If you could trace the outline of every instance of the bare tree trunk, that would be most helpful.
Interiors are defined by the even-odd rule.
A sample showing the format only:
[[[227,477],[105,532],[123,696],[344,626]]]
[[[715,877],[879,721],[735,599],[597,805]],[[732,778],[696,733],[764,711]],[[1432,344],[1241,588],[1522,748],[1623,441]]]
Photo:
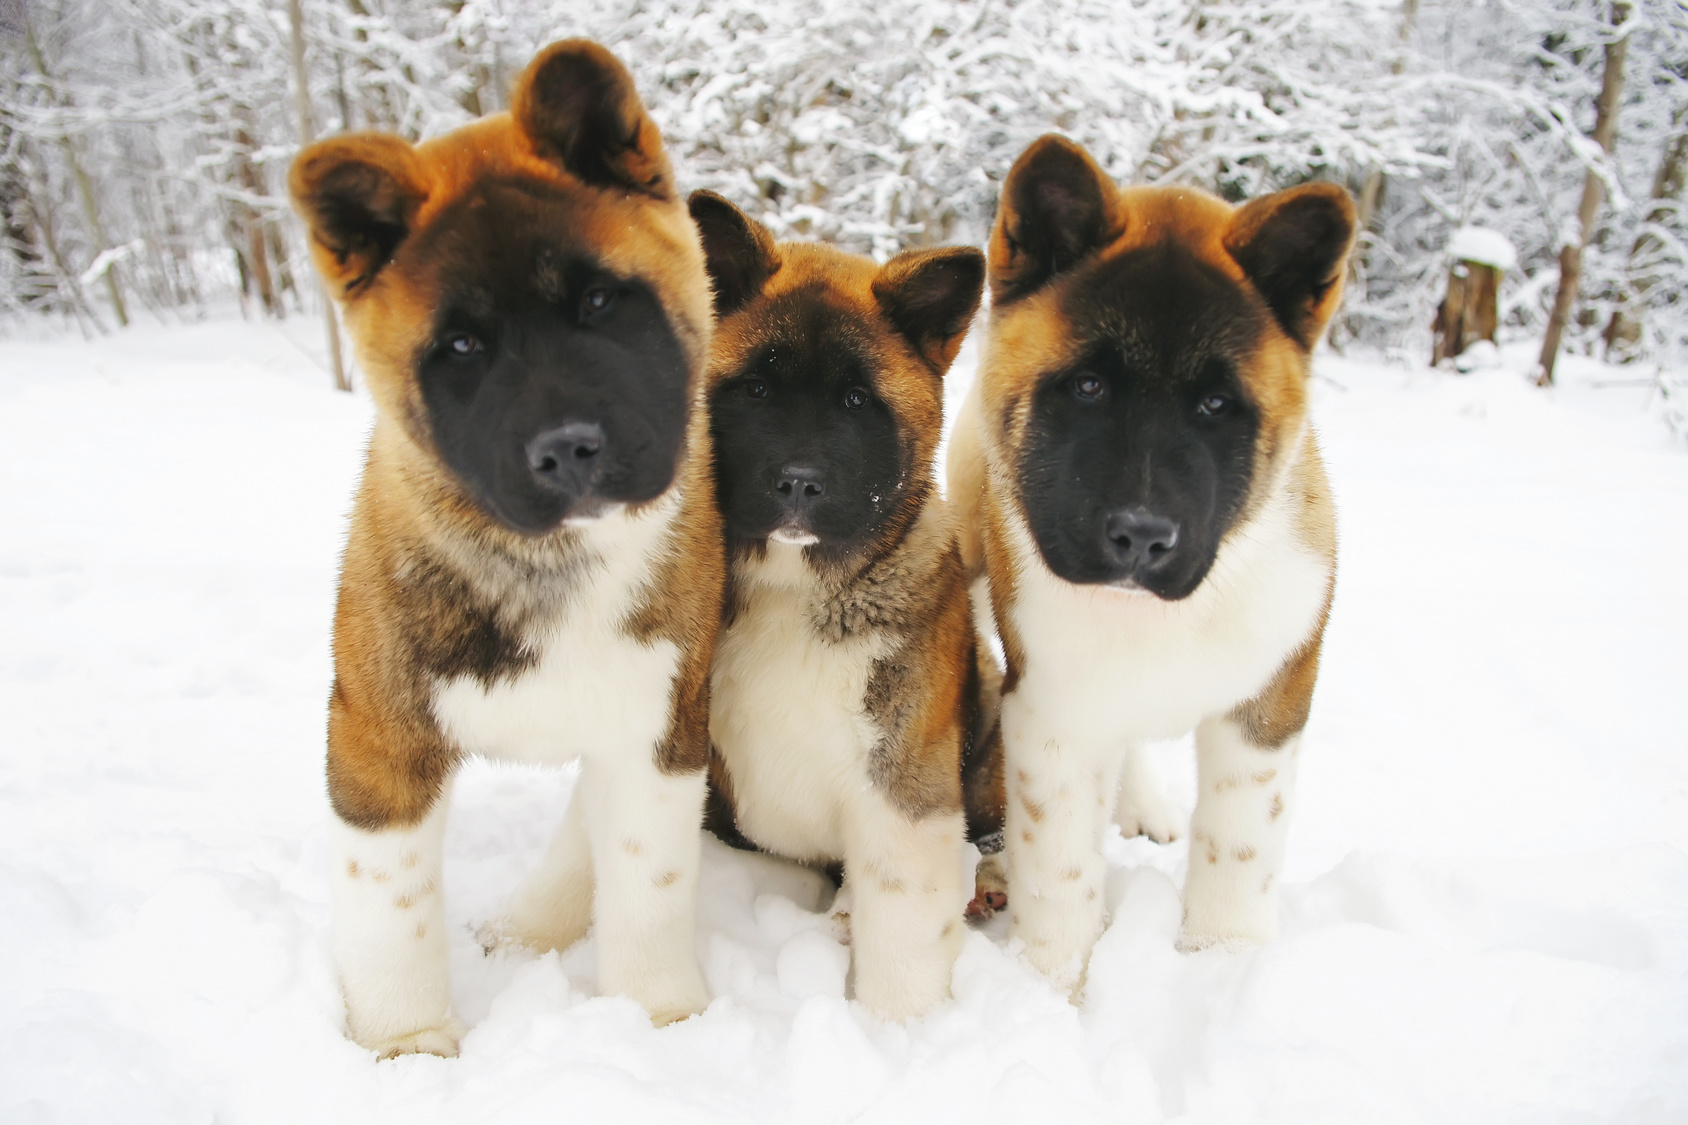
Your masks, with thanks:
[[[1566,243],[1560,254],[1560,282],[1539,358],[1536,382],[1538,386],[1551,386],[1554,381],[1554,370],[1563,332],[1579,290],[1583,253],[1589,240],[1597,213],[1604,196],[1604,182],[1592,168],[1587,174],[1578,213],[1578,227],[1575,239]],[[1605,154],[1612,152],[1628,37],[1628,33],[1605,47],[1602,87],[1597,102],[1597,115],[1593,138]],[[1612,23],[1619,26],[1627,22],[1631,5],[1618,1],[1612,7]]]
[[[1633,279],[1614,311],[1603,335],[1608,359],[1615,357],[1622,361],[1631,360],[1640,341],[1642,327],[1639,312],[1631,311],[1643,301],[1658,279],[1652,275],[1634,276],[1638,263],[1645,255],[1660,249],[1660,240],[1645,228],[1634,242],[1628,256],[1628,271]],[[1651,198],[1656,202],[1644,220],[1649,226],[1667,221],[1681,196],[1688,173],[1688,117],[1688,105],[1678,110],[1673,122],[1674,130],[1666,141],[1663,155],[1652,186]]]
[[[1366,236],[1383,194],[1385,183],[1385,174],[1381,168],[1373,167],[1364,181],[1358,199],[1356,228],[1361,237],[1360,245],[1351,261],[1351,272],[1356,273],[1363,269],[1369,246]],[[1398,30],[1399,50],[1390,65],[1391,73],[1398,76],[1405,70],[1406,48],[1416,23],[1418,11],[1418,0],[1403,0],[1401,20]]]
[[[246,124],[251,114],[245,107],[236,107],[237,124],[235,132],[237,183],[246,198],[237,205],[238,222],[244,238],[247,264],[264,310],[268,315],[280,318],[283,314],[272,276],[262,216],[248,200],[265,196],[267,191],[249,155],[258,147]]]
[[[58,141],[72,173],[97,259],[111,248],[99,212],[93,188],[70,136],[61,132]],[[46,84],[54,102],[62,108],[71,108],[71,99],[59,91],[26,17],[24,26],[26,45],[32,60]],[[129,322],[116,262],[109,262],[102,273],[119,325],[127,328]]]
[[[294,76],[296,113],[301,147],[311,144],[315,140],[305,59],[305,41],[301,0],[288,0],[288,12],[291,34],[291,60]],[[318,278],[319,294],[324,311],[326,339],[336,390],[351,391],[342,355],[334,304]]]

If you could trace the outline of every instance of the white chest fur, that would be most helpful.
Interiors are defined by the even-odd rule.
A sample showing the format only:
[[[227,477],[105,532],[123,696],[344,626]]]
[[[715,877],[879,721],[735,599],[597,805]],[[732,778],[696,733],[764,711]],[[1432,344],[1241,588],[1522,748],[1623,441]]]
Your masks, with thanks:
[[[525,639],[538,660],[520,675],[487,687],[471,676],[461,676],[435,685],[434,713],[443,730],[464,752],[521,761],[555,763],[594,753],[649,749],[666,731],[670,718],[672,683],[681,659],[678,647],[668,640],[642,641],[626,633],[625,624],[652,579],[657,553],[680,504],[677,492],[633,517],[617,512],[586,526],[583,545],[594,559],[560,613]]]
[[[843,857],[845,806],[868,787],[868,758],[881,733],[861,707],[874,662],[887,651],[887,639],[877,634],[833,643],[818,636],[809,625],[816,590],[798,546],[770,542],[765,560],[740,568],[739,614],[717,643],[712,683],[711,739],[729,768],[739,828],[766,849],[800,859],[827,861]]]
[[[1046,711],[1037,725],[1086,739],[1137,741],[1181,736],[1207,716],[1224,712],[1259,693],[1293,650],[1310,635],[1327,597],[1331,565],[1301,544],[1281,490],[1278,499],[1227,539],[1205,581],[1185,600],[1169,603],[1149,594],[1070,584],[1055,577],[1044,564],[1025,526],[1016,522],[1010,530],[1022,564],[1012,616],[1028,659],[1019,704],[1033,711]]]

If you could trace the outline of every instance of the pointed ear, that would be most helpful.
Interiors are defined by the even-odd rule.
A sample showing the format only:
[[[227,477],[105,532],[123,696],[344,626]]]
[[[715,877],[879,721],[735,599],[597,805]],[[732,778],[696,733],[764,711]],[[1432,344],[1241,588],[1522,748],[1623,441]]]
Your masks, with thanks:
[[[699,230],[714,293],[714,305],[717,318],[730,315],[756,296],[781,263],[772,234],[725,198],[713,192],[700,189],[692,193],[687,201],[690,213]]]
[[[294,207],[308,226],[316,265],[336,295],[345,300],[368,282],[384,267],[411,229],[417,211],[428,195],[427,177],[413,147],[397,136],[364,132],[338,137],[309,146],[297,156],[290,171],[289,188]]]
[[[1052,133],[1035,141],[1015,161],[1004,184],[990,245],[990,278],[993,303],[1003,304],[1033,292],[1054,277],[1071,268],[1093,250],[1114,241],[1125,227],[1116,186],[1080,145]]]
[[[1223,241],[1226,250],[1242,268],[1289,335],[1310,350],[1338,306],[1347,258],[1355,236],[1356,212],[1348,191],[1332,183],[1312,183],[1256,199],[1237,210]]]
[[[664,200],[676,198],[671,170],[657,127],[646,112],[628,71],[611,52],[589,40],[573,39],[550,44],[533,59],[515,85],[511,103],[512,116],[543,158],[553,161],[584,182],[601,187],[635,191]]]
[[[951,247],[938,249],[907,251],[889,260],[871,284],[873,292],[887,318],[939,375],[944,374],[952,363],[980,302],[986,269],[984,254],[972,247]]]

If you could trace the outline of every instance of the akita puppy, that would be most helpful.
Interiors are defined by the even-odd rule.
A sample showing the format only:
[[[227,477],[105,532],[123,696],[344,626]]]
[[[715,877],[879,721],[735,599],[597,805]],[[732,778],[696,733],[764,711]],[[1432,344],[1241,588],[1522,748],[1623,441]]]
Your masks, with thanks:
[[[600,46],[576,39],[547,47],[517,81],[511,109],[415,147],[392,135],[358,134],[325,141],[301,153],[290,174],[293,201],[309,226],[314,260],[340,305],[378,411],[344,557],[334,635],[336,677],[329,704],[327,780],[337,824],[333,845],[333,943],[354,1040],[381,1053],[454,1053],[461,1028],[451,1009],[441,885],[441,848],[450,775],[465,753],[547,763],[585,759],[571,814],[508,922],[513,935],[541,947],[565,947],[597,922],[600,992],[635,997],[659,1023],[702,1010],[708,999],[694,951],[695,890],[707,764],[708,671],[724,579],[702,383],[712,319],[703,255],[656,130],[623,67]]]
[[[1308,419],[1309,354],[1337,306],[1355,215],[1345,191],[1312,183],[1237,207],[1184,187],[1116,188],[1080,146],[1050,135],[1028,147],[1006,178],[988,253],[993,306],[980,376],[959,420],[949,472],[970,529],[969,562],[984,568],[1007,662],[1000,715],[1008,778],[1006,834],[1011,928],[1035,966],[1074,990],[1104,919],[1102,835],[1114,811],[1127,832],[1169,837],[1175,821],[1138,760],[1142,742],[1196,732],[1199,780],[1180,944],[1185,949],[1260,942],[1276,933],[1275,883],[1285,851],[1299,736],[1307,718],[1336,568],[1335,509]]]
[[[971,247],[906,252],[882,266],[816,243],[775,242],[767,231],[718,195],[699,191],[690,197],[715,287],[717,328],[707,377],[717,490],[728,542],[729,576],[726,612],[712,675],[712,827],[727,840],[818,865],[842,864],[849,908],[857,1000],[894,1020],[916,1015],[946,997],[972,888],[964,858],[963,766],[971,761],[978,692],[974,636],[955,528],[934,481],[933,460],[942,425],[942,384],[982,295],[985,256]]]

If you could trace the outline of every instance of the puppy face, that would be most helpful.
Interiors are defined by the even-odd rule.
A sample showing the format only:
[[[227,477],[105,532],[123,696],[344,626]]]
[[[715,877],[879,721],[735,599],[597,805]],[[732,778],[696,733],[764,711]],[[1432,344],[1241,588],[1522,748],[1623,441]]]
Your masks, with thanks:
[[[296,206],[311,226],[316,261],[340,302],[378,404],[482,512],[513,532],[542,536],[563,522],[649,501],[669,489],[682,456],[708,331],[707,289],[698,242],[673,188],[659,138],[618,61],[594,44],[570,40],[543,51],[519,81],[510,114],[491,117],[415,149],[396,137],[362,135],[331,140],[301,153],[291,177]]]
[[[1336,305],[1352,229],[1352,206],[1340,189],[1318,184],[1264,198],[1238,210],[1202,193],[1176,188],[1119,189],[1072,143],[1050,136],[1028,148],[1009,175],[992,242],[993,325],[984,387],[998,463],[1045,565],[1064,581],[1144,590],[1171,601],[1186,597],[1202,583],[1226,537],[1270,491],[1306,426],[1306,358]]]
[[[909,252],[882,267],[821,245],[774,242],[767,232],[721,197],[701,191],[691,197],[691,209],[702,234],[721,320],[711,358],[709,403],[718,497],[730,538],[739,546],[774,540],[806,544],[817,559],[847,557],[903,527],[931,490],[930,466],[942,418],[942,379],[981,297],[984,257],[969,248]]]

